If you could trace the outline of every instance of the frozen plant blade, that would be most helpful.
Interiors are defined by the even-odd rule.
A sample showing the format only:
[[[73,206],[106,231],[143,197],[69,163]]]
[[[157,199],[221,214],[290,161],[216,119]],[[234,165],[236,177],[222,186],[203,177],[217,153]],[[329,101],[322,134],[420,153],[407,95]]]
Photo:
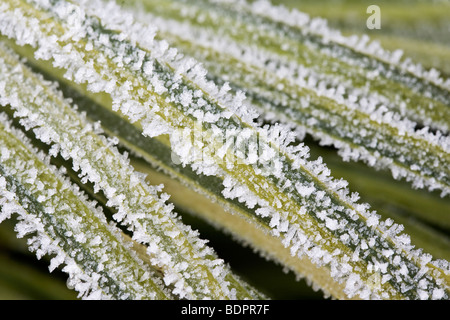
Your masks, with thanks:
[[[172,19],[215,32],[217,37],[228,37],[245,46],[250,46],[252,50],[265,50],[275,54],[278,58],[271,62],[276,64],[288,61],[299,67],[310,68],[319,74],[324,74],[336,79],[345,87],[364,92],[368,89],[386,99],[388,107],[419,123],[448,132],[449,126],[449,118],[450,80],[440,75],[437,70],[426,70],[407,59],[403,61],[399,51],[389,52],[380,47],[378,43],[369,41],[369,37],[345,37],[337,30],[329,28],[323,19],[310,17],[305,13],[294,10],[289,10],[282,6],[272,6],[268,0],[251,1],[169,0],[163,5],[154,0],[136,0],[125,5],[137,4],[158,16]]]
[[[62,270],[69,274],[68,284],[79,292],[79,296],[85,299],[170,299],[171,295],[164,288],[160,279],[154,275],[154,271],[144,264],[124,242],[120,231],[107,223],[103,213],[96,208],[94,203],[87,201],[85,196],[63,177],[60,171],[50,165],[47,157],[33,150],[22,133],[11,128],[5,116],[2,113],[0,125],[0,206],[1,210],[0,222],[14,214],[18,215],[18,221],[16,228],[19,237],[29,236],[29,248],[40,258],[44,255],[54,255],[50,262],[49,271],[53,270],[60,265],[64,265]]]
[[[201,29],[190,29],[184,24],[179,24],[175,21],[152,18],[163,31],[162,36],[173,45],[200,61],[207,67],[209,76],[217,83],[229,82],[234,91],[245,91],[255,107],[259,109],[269,121],[280,121],[294,127],[301,137],[305,132],[320,140],[322,144],[331,144],[339,149],[344,160],[354,160],[361,159],[371,166],[391,170],[396,178],[405,177],[416,187],[442,190],[443,195],[449,194],[450,180],[450,172],[447,164],[450,160],[448,137],[440,134],[433,135],[423,130],[417,131],[413,129],[414,124],[391,113],[381,107],[379,111],[372,109],[375,105],[367,99],[365,106],[372,110],[364,111],[360,105],[350,99],[330,93],[321,93],[314,85],[310,85],[307,78],[300,81],[293,76],[289,77],[286,71],[281,77],[279,65],[276,70],[266,67],[265,59],[259,59],[247,52],[245,47],[234,46],[223,39],[219,41]],[[417,148],[424,152],[416,152]],[[286,66],[284,70],[291,70]]]
[[[212,298],[216,299],[256,297],[237,279],[211,249],[204,245],[204,241],[200,240],[195,232],[180,222],[170,206],[164,203],[167,195],[158,196],[159,189],[146,184],[128,163],[127,158],[122,155],[112,146],[114,142],[98,135],[98,130],[79,115],[52,85],[33,73],[20,62],[17,57],[0,45],[0,65],[2,89],[0,101],[0,105],[11,105],[23,126],[34,131],[37,138],[52,146],[50,152],[54,155],[59,152],[64,158],[71,160],[75,171],[79,171],[80,179],[93,183],[95,191],[102,190],[108,201],[106,205],[117,210],[114,218],[129,228],[133,233],[133,239],[148,246],[147,250],[152,265],[163,273],[165,285],[174,285],[173,294],[191,299]]]
[[[438,132],[433,134],[426,128],[418,130],[415,122],[404,116],[408,113],[395,109],[394,105],[399,103],[406,108],[419,107],[419,99],[410,94],[400,103],[396,97],[394,104],[373,89],[366,91],[357,89],[353,82],[341,78],[343,72],[333,75],[330,70],[342,69],[337,67],[324,71],[316,70],[315,66],[307,66],[299,64],[286,58],[283,52],[275,52],[261,43],[258,47],[253,41],[251,46],[234,35],[228,35],[230,22],[214,22],[217,29],[205,27],[194,19],[200,15],[223,15],[222,11],[202,9],[199,1],[186,8],[186,3],[174,5],[180,1],[171,1],[162,7],[147,0],[143,4],[148,6],[148,10],[155,11],[156,15],[146,14],[141,10],[136,13],[141,21],[152,21],[161,30],[160,37],[167,40],[170,44],[203,63],[208,71],[209,77],[217,83],[229,82],[234,91],[244,91],[254,106],[270,121],[281,121],[296,129],[300,137],[307,133],[320,140],[323,145],[332,145],[338,148],[344,160],[361,160],[373,167],[391,170],[396,179],[405,178],[416,188],[441,189],[443,197],[450,193],[450,172],[447,164],[450,160],[450,140],[448,135]],[[447,125],[450,116],[449,109],[450,94],[447,89],[441,87],[442,93],[441,108],[422,108]],[[191,10],[192,15],[178,16],[169,9],[178,8],[177,13]],[[423,123],[424,115],[419,115],[411,118]],[[238,19],[244,19],[237,14],[234,23],[244,23]],[[390,85],[383,85],[388,90],[399,91]],[[373,80],[367,70],[367,83]],[[231,14],[227,14],[225,19],[230,19]]]
[[[138,23],[114,4],[101,2],[29,1],[10,0],[15,9],[6,5],[0,8],[0,32],[20,45],[29,45],[35,49],[35,58],[53,61],[54,67],[66,69],[65,79],[87,86],[88,91],[106,93],[111,99],[111,109],[138,128],[144,135],[152,137],[167,135],[174,155],[179,163],[192,166],[195,174],[216,177],[223,187],[222,195],[226,199],[237,202],[254,212],[249,219],[264,221],[267,231],[289,249],[293,256],[306,259],[313,264],[326,269],[333,280],[344,285],[343,291],[347,297],[394,299],[448,299],[448,261],[433,261],[431,256],[411,247],[408,237],[401,233],[402,227],[389,220],[383,221],[353,194],[349,194],[346,181],[331,178],[329,170],[320,160],[309,161],[308,150],[304,145],[292,146],[293,133],[283,126],[259,127],[254,120],[257,115],[243,104],[243,94],[230,95],[228,86],[219,87],[205,78],[206,71],[193,59],[185,59],[165,42],[153,39],[152,28]]]

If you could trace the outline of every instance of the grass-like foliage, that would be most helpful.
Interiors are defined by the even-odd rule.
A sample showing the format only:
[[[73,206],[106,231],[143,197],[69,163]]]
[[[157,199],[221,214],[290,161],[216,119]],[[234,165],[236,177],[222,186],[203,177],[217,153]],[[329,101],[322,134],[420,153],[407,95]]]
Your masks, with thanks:
[[[264,286],[272,280],[270,272],[257,280],[235,269],[181,216],[195,217],[253,250],[309,284],[324,295],[339,299],[450,299],[450,243],[444,232],[449,231],[450,157],[450,80],[435,69],[401,57],[401,50],[389,51],[364,36],[349,36],[329,27],[324,20],[265,1],[147,0],[118,3],[99,0],[4,0],[0,1],[0,221],[12,220],[18,237],[27,239],[27,247],[39,257],[49,258],[50,271],[57,269],[68,274],[68,286],[78,292],[78,298],[103,299],[256,299],[277,298]],[[17,243],[11,240],[7,250],[17,250]],[[257,265],[250,272],[256,274]]]

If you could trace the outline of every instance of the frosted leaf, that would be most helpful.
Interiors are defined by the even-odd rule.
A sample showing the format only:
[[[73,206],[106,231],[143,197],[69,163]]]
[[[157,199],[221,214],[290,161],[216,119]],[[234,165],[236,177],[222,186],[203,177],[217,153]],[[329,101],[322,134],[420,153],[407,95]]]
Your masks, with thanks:
[[[255,120],[257,114],[244,103],[241,96],[234,96],[227,85],[219,86],[205,79],[205,71],[192,60],[167,47],[166,43],[143,37],[142,44],[137,45],[143,25],[135,22],[129,14],[119,19],[123,12],[112,4],[100,11],[100,1],[73,3],[59,2],[60,8],[40,0],[39,5],[61,22],[57,23],[51,19],[34,28],[26,27],[31,36],[26,37],[2,24],[0,31],[19,42],[46,48],[45,52],[52,52],[53,60],[67,71],[65,75],[70,80],[89,84],[88,88],[108,92],[113,102],[113,110],[121,113],[132,122],[146,121],[142,131],[151,134],[155,116],[170,120],[157,127],[156,133],[168,133],[172,146],[184,165],[191,164],[196,172],[210,174],[226,180],[223,196],[235,199],[252,208],[259,204],[256,214],[266,217],[272,222],[272,234],[284,239],[293,255],[305,256],[318,265],[327,265],[336,281],[346,281],[346,291],[350,296],[359,295],[365,298],[380,295],[379,289],[367,287],[360,276],[364,272],[350,260],[352,255],[345,251],[331,258],[324,249],[337,239],[346,239],[350,248],[360,248],[359,255],[365,257],[365,263],[386,271],[384,256],[377,250],[371,250],[376,245],[403,249],[399,258],[407,270],[403,272],[392,270],[392,281],[397,286],[382,293],[389,297],[401,293],[410,297],[417,297],[416,280],[410,277],[416,267],[414,260],[422,254],[411,251],[406,239],[395,230],[387,229],[378,223],[378,218],[368,211],[368,205],[354,203],[355,197],[350,197],[345,181],[332,179],[329,171],[321,161],[309,161],[306,148],[293,149],[289,145],[292,141],[289,128],[273,126],[261,128]],[[158,253],[153,261],[171,275],[176,274],[179,280],[174,282],[176,293],[190,298],[193,288],[185,286],[193,276],[206,279],[201,271],[195,268],[188,274],[182,274],[161,245],[167,230],[163,228],[159,233],[148,232],[139,219],[146,214],[130,206],[128,194],[114,184],[130,175],[126,165],[117,164],[124,172],[117,172],[121,179],[115,179],[114,173],[92,165],[95,161],[85,162],[72,145],[46,131],[38,131],[39,136],[61,145],[61,154],[72,157],[82,170],[85,179],[92,181],[99,190],[113,187],[127,196],[113,196],[109,203],[119,208],[124,222],[138,235],[149,233],[152,252]],[[202,123],[207,127],[215,126],[225,136],[226,130],[243,131],[247,127],[252,134],[241,136],[245,143],[253,134],[262,136],[260,161],[271,165],[261,168],[239,148],[236,154],[238,163],[219,164],[213,149],[200,141],[193,142],[183,134],[192,122],[203,119],[206,113],[211,122]],[[263,70],[267,70],[295,85],[301,84],[314,95],[346,105],[344,88],[328,90],[326,86],[340,81],[321,76],[314,70],[300,78],[288,70],[299,70],[298,66],[292,69],[289,61],[278,61],[262,52],[254,53],[246,49],[244,53],[259,63],[266,62]],[[351,91],[353,97],[344,113],[344,117],[375,111],[372,118],[366,116],[367,123],[357,123],[358,117],[354,117],[356,128],[367,125],[364,137],[369,137],[374,148],[384,140],[369,130],[384,124],[389,128],[395,128],[405,136],[412,132],[412,122],[402,120],[387,108],[383,108],[384,102]],[[351,148],[332,136],[327,139],[343,150],[346,158],[363,159],[375,164],[374,155],[362,148]],[[1,15],[17,28],[30,23],[20,11],[12,12],[3,7]],[[76,41],[85,36],[99,53],[96,61],[88,62],[83,58],[84,47]],[[188,229],[174,222],[174,226],[189,238],[194,248],[202,253],[204,244]],[[323,21],[302,18],[302,26],[309,26],[318,32],[327,33],[327,28]],[[257,1],[258,6],[251,8],[255,13],[271,15],[275,12],[267,2]],[[150,61],[154,67],[151,76],[138,70],[128,70],[124,65],[144,66]],[[65,48],[49,40],[49,29],[70,42]],[[329,116],[313,110],[307,123],[323,121]],[[172,211],[162,201],[153,199],[162,216]],[[323,212],[328,231],[317,227],[317,212]],[[28,120],[24,121],[30,128],[47,125],[25,114]],[[164,225],[173,223],[172,219],[151,217],[152,223]],[[99,20],[106,30],[121,30],[113,35],[94,27]],[[424,132],[413,132],[420,137],[435,138]],[[236,292],[224,285],[222,289],[231,296]],[[24,107],[17,104],[16,97],[10,95],[11,102],[17,108]],[[343,133],[352,138],[357,133],[349,130]],[[400,175],[411,177],[407,171],[399,170]],[[239,8],[249,8],[242,2],[236,2]],[[365,47],[365,39],[361,43],[355,42],[355,46]],[[233,50],[240,46],[230,46],[230,54],[237,54]],[[328,124],[338,123],[339,118],[332,118]],[[324,236],[317,236],[317,229],[324,232]],[[365,246],[361,242],[361,238],[369,239]],[[81,27],[75,32],[69,28],[73,26]],[[111,60],[114,68],[103,62]],[[316,137],[323,137],[326,133],[318,132]],[[433,287],[432,279],[423,277]],[[88,143],[81,139],[72,143]],[[91,155],[90,160],[103,158]],[[274,70],[277,61],[281,69]],[[368,126],[369,121],[373,121],[377,125]],[[22,80],[11,78],[21,85]],[[113,164],[112,157],[104,157]],[[212,268],[212,273],[217,274],[218,269]],[[331,55],[326,49],[321,54]],[[215,264],[210,260],[208,267]]]
[[[393,151],[393,147],[380,143],[376,144],[376,140],[387,139],[380,135],[380,131],[390,128],[397,130],[399,135],[404,135],[405,145],[412,145],[412,139],[423,139],[425,143],[430,143],[430,148],[443,145],[445,150],[449,144],[444,142],[436,143],[439,133],[435,137],[423,135],[422,131],[415,131],[415,123],[392,112],[390,108],[385,107],[392,104],[387,98],[371,92],[367,93],[363,90],[355,89],[350,85],[343,85],[343,81],[316,72],[310,68],[296,67],[295,63],[282,60],[277,56],[263,50],[251,50],[226,36],[218,40],[213,33],[194,27],[189,24],[173,20],[165,20],[160,17],[152,16],[152,20],[167,34],[174,34],[195,44],[200,48],[207,46],[209,50],[214,50],[225,57],[229,55],[257,68],[268,69],[278,75],[283,81],[288,80],[294,84],[317,93],[357,112],[365,112],[367,117],[384,126],[383,128],[365,127],[368,123],[355,123],[353,129],[347,128],[348,133],[343,132],[345,139],[350,138],[361,147],[355,148],[354,144],[350,147],[342,142],[341,138],[331,136],[315,128],[319,123],[315,117],[308,118],[305,124],[299,122],[294,117],[287,120],[293,125],[299,127],[299,131],[306,130],[314,136],[320,139],[323,144],[332,144],[341,150],[340,155],[347,160],[363,160],[368,164],[377,168],[384,167],[392,168],[397,166],[402,167],[402,155],[404,151],[399,150]],[[415,167],[411,171],[405,172],[401,176],[413,181],[414,187],[428,187],[431,191],[437,187],[436,179],[431,176],[419,182],[420,176],[429,169]],[[231,71],[227,73],[228,66],[223,68],[214,61],[206,59],[202,61],[207,63],[213,73],[220,76],[225,73],[227,78],[236,79],[238,84],[240,80],[239,72]],[[373,140],[378,150],[374,152],[370,152],[361,145],[360,140],[374,134],[378,135]],[[448,194],[448,187],[441,183],[442,195]],[[343,113],[341,119],[333,119],[333,121],[347,121],[348,114]],[[201,59],[206,53],[196,49],[200,52],[190,51],[198,54]],[[272,64],[267,64],[267,61],[277,61],[271,70]],[[141,12],[136,15],[141,16],[143,20],[147,16]],[[423,159],[416,159],[416,163],[426,163]],[[265,77],[264,73],[254,73],[259,77]],[[330,121],[328,115],[324,114],[323,119]],[[297,76],[293,70],[302,70]],[[298,102],[294,99],[291,103],[295,106]],[[435,165],[433,170],[443,166]],[[344,98],[344,94],[348,94],[350,98]],[[331,89],[325,90],[326,86],[331,86]],[[391,158],[384,158],[388,153]],[[256,91],[261,94],[260,87]],[[287,91],[284,85],[282,90]],[[273,95],[268,99],[274,99]],[[442,156],[438,156],[434,159],[438,159]],[[260,80],[255,78],[255,82]],[[264,109],[265,114],[268,109]],[[362,117],[361,113],[357,117]],[[306,129],[302,126],[306,124]],[[319,88],[315,85],[320,84]],[[428,154],[432,154],[431,150]]]
[[[122,291],[137,298],[154,298],[158,294],[151,287],[151,281],[145,282],[129,279],[130,274],[139,274],[140,270],[145,267],[141,261],[132,257],[121,241],[118,229],[107,225],[104,216],[93,203],[85,202],[85,196],[73,186],[53,167],[49,164],[49,160],[40,153],[36,152],[22,133],[12,129],[2,113],[0,117],[0,139],[3,145],[8,145],[15,156],[14,161],[2,161],[1,166],[2,173],[0,177],[0,202],[3,211],[8,209],[7,218],[13,214],[17,214],[18,222],[15,227],[18,237],[28,236],[28,243],[30,250],[36,253],[37,258],[47,255],[54,256],[50,261],[49,270],[51,271],[63,264],[62,270],[68,273],[69,277],[68,284],[79,292],[79,297],[96,299],[119,298]],[[57,185],[59,190],[41,201],[44,208],[54,207],[59,210],[53,210],[51,215],[33,205],[31,200]],[[128,264],[126,268],[119,269],[107,267],[94,270],[96,265],[105,258],[118,267],[122,258]],[[109,243],[116,252],[111,252],[104,246],[89,247],[89,254],[82,254],[81,243]],[[27,172],[15,169],[32,165],[33,170],[37,169],[42,175],[35,176],[32,183],[26,180],[31,176]],[[123,281],[117,295],[110,290],[115,286],[115,281]],[[19,186],[27,189],[27,193],[15,193],[8,190],[16,190]],[[44,184],[45,188],[39,189],[31,188],[37,182]],[[104,285],[112,275],[115,280],[108,286]],[[28,203],[26,212],[22,205]],[[8,174],[15,171],[14,178]],[[84,232],[80,233],[81,228]]]
[[[93,183],[95,191],[102,190],[108,199],[107,205],[117,208],[114,218],[126,225],[133,233],[133,238],[142,243],[156,246],[150,253],[157,254],[152,260],[156,266],[176,278],[177,291],[181,296],[192,298],[203,294],[201,289],[216,285],[216,289],[209,292],[214,298],[229,294],[230,289],[223,279],[231,274],[227,268],[213,278],[213,284],[206,280],[216,267],[216,260],[209,261],[214,255],[190,228],[183,225],[172,211],[172,206],[165,203],[168,198],[166,194],[158,195],[162,188],[149,186],[131,166],[126,158],[118,152],[114,145],[118,142],[97,135],[92,125],[78,115],[65,100],[54,98],[61,96],[57,93],[51,96],[43,96],[40,103],[36,104],[32,97],[27,94],[43,85],[39,78],[29,74],[24,66],[12,73],[0,59],[0,66],[4,67],[4,76],[10,75],[9,85],[14,93],[14,81],[28,84],[29,92],[24,91],[15,108],[21,111],[22,120],[35,119],[30,125],[37,137],[45,142],[59,145],[54,150],[60,152],[63,156],[72,160],[74,169],[78,171],[82,179]],[[99,239],[89,240],[86,233],[74,232],[74,237],[77,242],[94,244],[98,243]],[[189,262],[190,268],[179,269],[174,261]],[[28,178],[33,184],[37,172],[30,169]],[[162,123],[146,128],[153,128],[152,133],[160,127],[165,127]],[[74,226],[78,225],[80,221],[68,219],[68,223]],[[69,132],[77,132],[76,139],[72,138]],[[45,86],[39,90],[42,92],[51,90]],[[22,233],[30,233],[24,226]],[[184,246],[186,250],[178,250]],[[112,166],[116,170],[109,170]],[[51,131],[55,134],[46,134]],[[196,288],[192,287],[195,282]]]

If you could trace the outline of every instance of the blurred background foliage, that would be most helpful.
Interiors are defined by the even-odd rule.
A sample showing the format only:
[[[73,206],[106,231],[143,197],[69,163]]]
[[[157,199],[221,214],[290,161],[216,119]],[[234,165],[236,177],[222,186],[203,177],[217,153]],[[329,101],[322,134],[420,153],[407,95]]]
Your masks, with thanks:
[[[327,19],[330,26],[341,30],[343,34],[368,34],[373,40],[377,40],[388,50],[402,49],[405,56],[410,58],[428,68],[436,68],[445,76],[450,75],[450,1],[388,0],[383,1],[353,0],[272,0],[275,3],[298,9],[309,14],[313,17],[319,16]],[[405,231],[411,235],[413,244],[423,248],[437,258],[450,260],[450,240],[449,236],[450,224],[450,202],[448,197],[443,199],[438,194],[412,189],[408,183],[400,181],[394,181],[389,172],[378,172],[359,163],[345,163],[337,155],[335,150],[318,146],[315,141],[307,137],[306,143],[311,147],[312,157],[322,156],[335,177],[342,177],[349,181],[350,191],[357,191],[361,196],[361,201],[370,203],[373,209],[384,217],[391,216],[405,225]],[[76,299],[76,293],[65,286],[66,276],[61,270],[55,270],[51,275],[48,271],[48,261],[45,257],[39,260],[27,250],[26,239],[16,239],[13,221],[5,221],[0,226],[0,299]],[[254,253],[252,249],[237,243],[226,234],[216,230],[181,208],[177,208],[184,221],[200,231],[202,237],[210,240],[209,244],[214,247],[220,256],[227,261],[236,272],[274,299],[323,299],[323,293],[314,291],[304,280],[297,281],[292,273],[284,272],[282,268]],[[381,10],[381,29],[368,30],[366,26],[367,17],[366,8],[372,4],[378,5]]]
[[[288,7],[297,8],[313,16],[319,16],[327,19],[330,26],[341,30],[343,34],[367,34],[374,40],[378,40],[384,48],[391,50],[402,49],[406,56],[428,68],[433,67],[450,76],[450,1],[446,0],[353,0],[273,0],[273,3],[282,4]],[[372,4],[380,6],[381,15],[381,29],[367,29],[366,21],[369,16],[366,12],[367,7]]]

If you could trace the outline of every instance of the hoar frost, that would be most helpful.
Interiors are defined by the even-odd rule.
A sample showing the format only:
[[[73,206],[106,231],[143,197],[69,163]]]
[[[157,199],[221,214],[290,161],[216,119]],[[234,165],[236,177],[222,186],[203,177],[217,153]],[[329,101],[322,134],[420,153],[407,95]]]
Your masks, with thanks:
[[[241,154],[239,165],[225,166],[219,163],[214,153],[206,152],[200,162],[189,150],[178,155],[182,163],[196,166],[198,172],[218,176],[226,181],[225,196],[240,201],[250,207],[260,206],[255,213],[270,218],[273,234],[279,237],[294,255],[306,256],[315,264],[328,266],[334,279],[346,283],[346,293],[351,297],[358,295],[364,298],[383,298],[396,297],[399,293],[409,298],[420,298],[425,296],[423,289],[417,290],[417,281],[436,297],[443,281],[440,277],[423,272],[416,277],[420,262],[425,258],[420,251],[411,250],[408,239],[386,227],[374,212],[370,212],[367,205],[356,203],[343,182],[332,178],[329,171],[321,160],[310,162],[307,148],[303,146],[292,146],[293,138],[287,127],[282,127],[283,142],[275,142],[270,138],[280,127],[259,127],[255,119],[257,114],[243,103],[243,95],[231,95],[229,85],[219,87],[206,79],[204,70],[194,61],[186,58],[162,42],[139,32],[146,28],[112,3],[100,10],[102,1],[59,2],[55,5],[42,1],[35,1],[36,7],[45,9],[53,18],[31,28],[34,20],[27,18],[20,10],[12,10],[6,5],[0,6],[0,19],[9,23],[0,23],[0,32],[22,44],[28,44],[37,49],[37,58],[53,59],[55,66],[67,69],[65,77],[76,82],[87,83],[90,91],[110,93],[114,110],[123,113],[133,122],[143,124],[142,131],[149,135],[153,132],[169,134],[175,152],[187,142],[180,131],[192,124],[192,118],[209,119],[202,124],[222,131],[250,129],[250,136],[258,134],[264,137],[261,146],[263,151],[259,158],[272,161],[274,165],[268,170],[259,167],[253,152],[249,158]],[[127,193],[117,184],[129,175],[128,168],[118,160],[119,180],[107,178],[111,171],[93,167],[95,157],[89,157],[88,163],[71,150],[72,146],[52,135],[42,133],[40,136],[60,145],[61,153],[72,156],[84,171],[84,175],[100,189],[108,190],[111,195],[110,204],[124,213],[119,219],[139,234],[145,232],[138,212],[134,212],[128,202]],[[165,282],[173,283],[180,296],[190,297],[191,289],[185,284],[197,274],[197,270],[182,278],[183,268],[162,252],[168,247],[153,245],[169,235],[168,230],[156,228],[159,234],[150,234],[153,252],[161,252],[154,261],[169,270]],[[379,288],[369,286],[360,275],[366,272],[359,267],[361,263],[374,264],[374,270],[391,278]],[[195,248],[201,250],[203,246],[187,227],[183,227],[170,219],[148,218],[159,226],[174,223],[188,238]],[[88,40],[99,53],[95,60],[85,60],[85,47],[80,39]],[[171,208],[156,200],[156,204],[166,217],[171,216]],[[52,39],[53,32],[70,43],[63,47]],[[219,280],[220,290],[233,295],[226,281]],[[393,249],[399,254],[387,256],[375,248]],[[224,277],[224,266],[215,267],[213,274]],[[194,140],[193,149],[199,151],[206,150],[204,145]],[[407,271],[385,268],[386,265],[402,265]],[[375,120],[388,117],[392,115],[382,110]],[[106,30],[121,30],[115,34],[97,28],[99,21]],[[202,281],[198,281],[199,291],[209,291]],[[327,91],[319,85],[321,95],[335,94]],[[328,248],[337,246],[343,251],[328,252]],[[34,119],[31,127],[45,125]],[[371,239],[367,248],[362,244],[362,239]],[[314,29],[322,29],[320,24],[313,22]],[[144,203],[153,203],[153,199],[143,198]],[[104,62],[109,60],[113,62],[113,68]],[[407,123],[401,130],[408,132]],[[351,248],[360,251],[356,256]],[[339,239],[345,239],[346,243],[339,243]],[[144,65],[146,72],[139,70]],[[165,120],[155,122],[158,117]]]

